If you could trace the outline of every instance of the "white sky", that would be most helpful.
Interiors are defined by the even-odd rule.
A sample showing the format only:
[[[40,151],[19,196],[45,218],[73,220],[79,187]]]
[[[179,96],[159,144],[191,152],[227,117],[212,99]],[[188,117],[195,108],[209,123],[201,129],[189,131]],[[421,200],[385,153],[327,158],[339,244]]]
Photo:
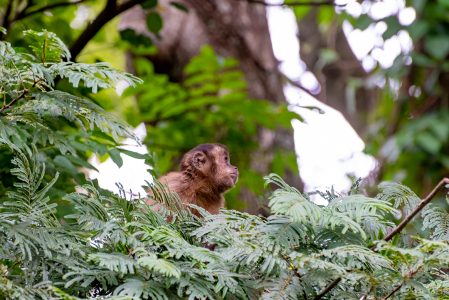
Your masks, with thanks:
[[[92,157],[89,162],[99,170],[99,172],[93,171],[90,172],[90,178],[94,179],[98,179],[99,185],[104,188],[116,192],[119,190],[116,184],[118,182],[122,184],[126,192],[132,191],[135,194],[146,195],[141,185],[145,185],[145,181],[152,182],[152,177],[147,170],[150,167],[144,164],[143,160],[134,158],[126,155],[121,154],[123,161],[123,165],[120,169],[109,157],[105,162],[100,163],[96,155]],[[146,146],[140,146],[132,139],[129,138],[124,141],[124,146],[120,148],[144,154],[148,153]],[[145,125],[142,123],[133,131],[142,141],[146,134]]]
[[[324,114],[305,109],[294,109],[307,121],[304,123],[293,121],[296,148],[301,175],[306,191],[330,189],[333,185],[334,190],[338,192],[348,190],[351,184],[346,174],[351,174],[357,177],[366,177],[375,165],[375,160],[363,152],[365,145],[353,129],[339,112],[323,104],[299,89],[291,85],[286,85],[283,90],[289,103],[305,106],[315,105],[323,110]],[[286,76],[295,81],[299,81],[302,85],[310,90],[318,91],[320,87],[315,77],[306,67],[299,57],[299,45],[297,37],[298,27],[293,13],[289,8],[272,6],[267,8],[268,23],[275,56],[280,62],[280,69]],[[386,24],[381,22],[363,31],[355,29],[348,23],[343,24],[343,29],[355,54],[362,62],[365,69],[372,70],[377,62],[384,68],[391,66],[395,57],[402,52],[407,54],[412,48],[411,39],[405,31],[401,32],[396,36],[384,41],[381,36],[386,29]],[[142,161],[123,155],[124,162],[123,167],[119,168],[109,159],[100,165],[94,157],[91,163],[99,169],[100,174],[93,172],[92,177],[98,179],[101,186],[117,192],[116,181],[122,183],[126,190],[130,189],[135,193],[144,193],[141,187],[145,180],[151,181],[151,177]],[[368,12],[375,20],[399,12],[399,21],[404,25],[410,24],[416,16],[415,11],[410,8],[406,8],[404,0],[386,0],[377,2],[370,6],[358,3],[354,0],[341,0],[337,3],[347,3],[345,9],[356,17],[363,12]],[[128,149],[138,152],[146,152],[146,147],[129,146]],[[143,138],[146,129],[141,124],[135,132]],[[269,0],[270,3],[282,3],[282,0]],[[123,87],[118,87],[117,92],[121,91]]]

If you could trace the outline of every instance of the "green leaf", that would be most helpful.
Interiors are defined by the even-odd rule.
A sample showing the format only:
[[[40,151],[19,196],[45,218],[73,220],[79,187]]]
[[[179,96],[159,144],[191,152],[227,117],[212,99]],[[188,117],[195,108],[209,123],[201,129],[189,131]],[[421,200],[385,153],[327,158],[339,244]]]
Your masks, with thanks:
[[[73,175],[77,173],[77,169],[67,157],[61,155],[57,155],[53,160],[55,164],[56,165],[64,169],[68,172]]]
[[[119,168],[122,167],[123,163],[123,159],[121,157],[120,152],[116,149],[110,149],[108,152],[111,158],[114,162]]]
[[[437,36],[430,36],[425,38],[424,43],[424,47],[427,52],[434,57],[439,60],[443,60],[447,55],[449,52],[449,40],[447,36],[445,35],[441,35]]]
[[[99,172],[99,170],[93,166],[93,165],[89,163],[84,159],[82,159],[78,157],[70,155],[68,155],[67,158],[72,162],[77,165],[84,167],[88,169],[94,170],[98,172]]]
[[[147,159],[149,155],[150,154],[144,154],[133,151],[128,150],[120,148],[117,148],[120,152],[125,154],[131,157],[138,159]]]
[[[408,28],[408,31],[412,39],[415,40],[419,39],[427,33],[429,29],[429,23],[424,20],[417,20],[411,24]]]
[[[323,62],[323,65],[326,65],[334,62],[338,60],[339,57],[337,52],[334,50],[329,48],[325,48],[320,51],[320,58]]]
[[[158,0],[148,0],[144,1],[141,5],[144,9],[150,9],[156,7],[158,3]]]
[[[329,7],[323,6],[318,9],[318,18],[319,24],[330,25],[335,16],[335,11],[334,7],[330,6]]]
[[[292,8],[294,13],[297,20],[301,20],[303,18],[309,13],[311,8],[310,6],[305,6],[305,5],[303,6],[293,6]],[[285,2],[288,3],[288,1]]]
[[[44,30],[40,32],[32,30],[24,30],[24,35],[28,42],[29,42],[29,46],[32,50],[37,59],[44,63],[47,62],[60,62],[62,57],[70,61],[71,55],[69,50],[59,37],[58,37],[52,32]]]
[[[416,138],[416,140],[417,144],[425,150],[431,153],[432,154],[437,154],[439,151],[442,145],[440,141],[432,135],[430,133],[424,132],[423,133],[419,133]]]
[[[150,38],[140,34],[138,34],[133,30],[128,28],[124,30],[120,31],[120,35],[121,39],[130,43],[131,45],[136,46],[140,46],[149,47],[153,44]]]
[[[372,25],[373,21],[368,15],[364,14],[357,18],[354,25],[356,29],[357,28],[361,30],[364,30],[368,28],[371,23]]]
[[[433,66],[435,63],[432,59],[425,55],[421,54],[412,53],[412,59],[416,65],[420,66],[425,67]]]
[[[173,1],[172,0],[169,4],[174,7],[184,12],[188,12],[189,11],[187,7],[183,4],[179,2]]]
[[[391,16],[384,19],[383,20],[387,25],[387,29],[382,35],[385,40],[390,38],[396,34],[398,33],[402,26],[400,24],[396,16]]]
[[[421,13],[422,11],[425,7],[427,0],[411,0],[412,7],[414,7],[417,12],[417,13]]]
[[[147,15],[146,22],[148,30],[156,34],[162,29],[163,23],[161,16],[157,13],[155,12],[151,12]]]
[[[449,127],[446,119],[440,120],[442,119],[434,119],[429,125],[431,130],[435,133],[436,136],[442,141],[446,140],[449,136]]]
[[[440,161],[443,166],[447,169],[449,169],[449,157],[445,156],[444,156],[440,158]]]
[[[438,0],[438,3],[443,6],[447,8],[449,8],[449,0]]]
[[[137,260],[138,265],[139,265],[153,271],[155,271],[166,276],[178,278],[181,276],[181,271],[173,264],[166,260],[157,258],[157,256],[155,255],[151,255],[147,256],[141,257]]]

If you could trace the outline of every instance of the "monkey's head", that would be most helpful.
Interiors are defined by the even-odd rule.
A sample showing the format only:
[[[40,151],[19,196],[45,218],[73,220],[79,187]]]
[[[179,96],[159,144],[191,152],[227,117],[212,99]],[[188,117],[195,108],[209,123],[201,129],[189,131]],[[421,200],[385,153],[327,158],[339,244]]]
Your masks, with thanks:
[[[230,157],[226,146],[219,144],[200,144],[185,154],[181,161],[181,171],[187,175],[194,179],[197,178],[206,181],[212,189],[219,193],[222,193],[234,186],[238,179],[238,168],[230,164]]]

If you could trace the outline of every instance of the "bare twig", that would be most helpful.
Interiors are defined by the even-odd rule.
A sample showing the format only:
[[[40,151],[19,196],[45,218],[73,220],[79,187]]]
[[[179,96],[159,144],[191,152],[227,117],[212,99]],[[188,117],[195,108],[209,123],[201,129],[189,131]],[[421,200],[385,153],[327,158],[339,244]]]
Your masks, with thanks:
[[[98,32],[104,25],[118,15],[140,3],[144,2],[144,0],[130,0],[121,4],[117,4],[117,0],[108,0],[107,3],[103,9],[94,20],[93,22],[89,24],[70,48],[70,51],[72,55],[72,59],[75,60],[76,58],[84,48],[87,44]]]
[[[76,1],[72,1],[55,3],[51,4],[35,9],[36,10],[27,11],[29,7],[27,7],[18,14],[15,17],[11,22],[11,23],[25,18],[35,14],[40,13],[44,11],[53,9],[58,7],[62,7],[66,6],[75,5],[88,1],[89,0],[80,0]]]
[[[387,235],[384,239],[385,241],[389,241],[390,240],[398,233],[411,221],[413,217],[421,211],[434,197],[441,188],[446,185],[449,184],[449,178],[443,178],[431,192],[426,196],[410,214],[406,216],[402,222]]]
[[[4,104],[0,110],[0,112],[2,112],[13,105],[14,103],[23,98],[28,94],[28,90],[23,90],[23,91],[19,96],[14,99],[9,103],[5,105]]]
[[[331,290],[342,280],[341,276],[333,281],[314,298],[314,300],[318,300],[320,299]]]
[[[382,298],[382,300],[385,300],[389,298],[399,290],[403,285],[403,283],[402,283],[399,285],[389,293],[386,297]]]
[[[263,0],[240,0],[241,2],[245,2],[262,5],[269,7],[273,7],[286,6],[284,7],[293,6],[337,6],[342,7],[340,6],[344,6],[347,4],[338,4],[333,0],[311,1],[292,1],[285,3],[268,3]]]
[[[382,300],[386,300],[388,299],[398,291],[399,291],[402,286],[404,285],[405,281],[403,281],[403,282],[393,289],[386,297],[382,298]],[[414,277],[419,271],[421,268],[422,267],[418,267],[417,269],[409,271],[407,275],[406,274],[406,278],[410,279]]]

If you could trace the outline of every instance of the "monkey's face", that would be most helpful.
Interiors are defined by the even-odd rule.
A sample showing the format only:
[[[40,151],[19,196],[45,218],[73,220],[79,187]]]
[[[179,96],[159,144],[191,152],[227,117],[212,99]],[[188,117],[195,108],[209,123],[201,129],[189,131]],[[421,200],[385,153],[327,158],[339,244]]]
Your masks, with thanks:
[[[222,193],[234,186],[237,182],[239,173],[237,167],[230,164],[230,159],[228,151],[223,145],[215,144],[202,144],[193,149],[186,154],[182,160],[181,167],[183,171],[194,171],[198,177],[204,179],[209,183],[211,188],[219,193]]]
[[[230,158],[229,154],[227,150],[221,147],[217,147],[213,153],[214,159],[216,165],[215,176],[217,184],[217,187],[221,187],[223,192],[233,187],[236,183],[238,179],[239,172],[237,167],[233,166],[230,162]]]

